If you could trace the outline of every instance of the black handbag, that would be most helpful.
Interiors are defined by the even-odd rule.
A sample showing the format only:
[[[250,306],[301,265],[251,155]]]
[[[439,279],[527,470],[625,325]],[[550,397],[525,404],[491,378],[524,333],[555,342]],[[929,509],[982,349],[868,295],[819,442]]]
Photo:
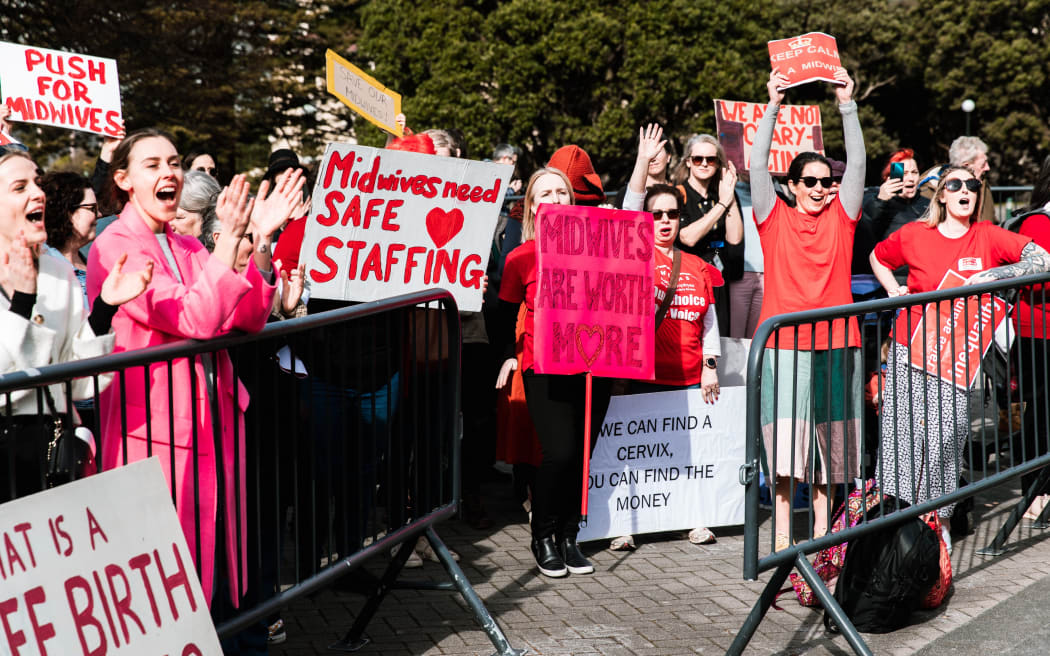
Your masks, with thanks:
[[[44,392],[51,415],[52,426],[47,447],[46,460],[46,484],[49,489],[77,479],[92,475],[97,472],[97,464],[91,453],[89,444],[76,435],[77,427],[65,423],[62,415],[57,412],[50,390],[45,386]]]

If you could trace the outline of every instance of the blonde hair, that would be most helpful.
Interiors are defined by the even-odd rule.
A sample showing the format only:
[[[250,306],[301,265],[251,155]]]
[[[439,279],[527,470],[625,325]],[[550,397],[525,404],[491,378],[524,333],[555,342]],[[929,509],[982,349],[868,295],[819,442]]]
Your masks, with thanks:
[[[941,174],[935,189],[933,197],[925,213],[919,220],[929,227],[934,228],[948,217],[942,197],[949,174],[958,171],[965,171],[971,174],[973,179],[977,179],[973,171],[966,166],[948,166]],[[968,220],[972,224],[975,218],[980,216],[983,197],[983,193],[979,191],[975,194],[976,200]]]
[[[694,134],[687,142],[684,148],[682,157],[674,168],[671,177],[672,183],[676,185],[685,184],[689,176],[688,164],[692,155],[692,150],[695,145],[702,143],[712,144],[716,149],[716,155],[719,161],[710,183],[716,191],[721,174],[721,170],[727,166],[727,160],[724,150],[718,140],[710,134]]]
[[[534,186],[540,177],[549,174],[557,175],[564,183],[568,191],[570,204],[574,204],[575,198],[571,184],[565,173],[558,169],[550,167],[544,167],[535,171],[529,179],[524,196],[524,203],[522,221],[522,235],[521,239],[523,243],[535,238]]]
[[[16,157],[20,157],[35,163],[32,157],[25,151],[12,149],[5,152],[0,153],[0,165],[7,161]]]

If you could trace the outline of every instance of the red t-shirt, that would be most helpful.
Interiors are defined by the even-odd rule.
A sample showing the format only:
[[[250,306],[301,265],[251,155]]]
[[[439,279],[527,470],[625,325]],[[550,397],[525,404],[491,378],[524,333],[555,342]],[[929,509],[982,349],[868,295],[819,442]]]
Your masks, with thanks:
[[[812,216],[790,207],[778,196],[771,214],[758,227],[764,257],[765,287],[759,323],[780,314],[848,304],[853,302],[850,283],[853,240],[857,219],[849,217],[837,198],[818,215]],[[827,321],[817,323],[816,328],[804,325],[798,327],[798,350],[829,350],[828,325]],[[791,349],[795,344],[795,327],[785,327],[769,338],[767,348]],[[830,348],[841,348],[847,345],[845,321],[834,321]],[[860,346],[860,335],[856,319],[852,316],[848,321],[848,346]]]
[[[685,386],[697,384],[700,380],[703,366],[702,342],[704,319],[709,308],[713,306],[713,286],[722,284],[721,274],[700,258],[683,252],[678,282],[672,302],[656,333],[655,354],[655,384]],[[672,259],[656,249],[655,262],[656,306],[658,310],[663,301],[670,279]]]
[[[929,227],[923,222],[910,222],[875,246],[874,253],[880,262],[892,270],[905,265],[909,266],[908,289],[911,294],[936,290],[947,272],[953,270],[967,278],[977,273],[1005,264],[1019,262],[1021,250],[1032,239],[1009,231],[988,222],[981,221],[971,225],[965,234],[957,238],[946,237],[935,227]],[[911,307],[910,332],[907,313],[900,313],[894,333],[898,343],[908,345],[913,330],[920,325],[924,307],[920,304]]]
[[[282,232],[274,249],[272,259],[279,264],[279,272],[286,272],[290,274],[298,267],[301,248],[304,239],[307,216],[289,221]]]
[[[533,366],[535,302],[537,287],[537,264],[535,240],[528,240],[517,247],[507,256],[500,285],[499,298],[504,301],[519,304],[524,302],[526,310],[523,326],[522,346],[522,371],[527,370]]]
[[[1037,286],[1028,291],[1023,292],[1017,305],[1016,314],[1016,323],[1019,336],[1043,339],[1050,338],[1050,324],[1046,323],[1044,302],[1050,304],[1050,287],[1044,286]],[[1026,219],[1019,229],[1020,234],[1029,237],[1039,246],[1045,249],[1050,249],[1050,218],[1045,214],[1034,214]]]

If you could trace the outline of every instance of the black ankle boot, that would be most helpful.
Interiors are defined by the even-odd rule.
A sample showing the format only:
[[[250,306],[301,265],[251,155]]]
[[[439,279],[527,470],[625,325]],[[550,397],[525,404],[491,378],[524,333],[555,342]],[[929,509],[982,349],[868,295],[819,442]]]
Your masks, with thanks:
[[[568,571],[573,574],[590,574],[594,572],[594,568],[591,562],[584,556],[579,547],[575,537],[565,537],[558,541],[558,547]]]
[[[554,578],[567,576],[568,570],[552,536],[540,539],[533,539],[532,544],[532,550],[540,571],[543,575]]]

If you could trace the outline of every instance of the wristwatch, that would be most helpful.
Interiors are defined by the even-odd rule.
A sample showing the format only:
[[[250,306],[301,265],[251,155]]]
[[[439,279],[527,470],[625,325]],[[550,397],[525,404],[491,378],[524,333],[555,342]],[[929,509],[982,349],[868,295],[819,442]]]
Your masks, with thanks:
[[[717,369],[717,359],[714,357],[707,357],[704,361],[704,366],[713,369]]]

